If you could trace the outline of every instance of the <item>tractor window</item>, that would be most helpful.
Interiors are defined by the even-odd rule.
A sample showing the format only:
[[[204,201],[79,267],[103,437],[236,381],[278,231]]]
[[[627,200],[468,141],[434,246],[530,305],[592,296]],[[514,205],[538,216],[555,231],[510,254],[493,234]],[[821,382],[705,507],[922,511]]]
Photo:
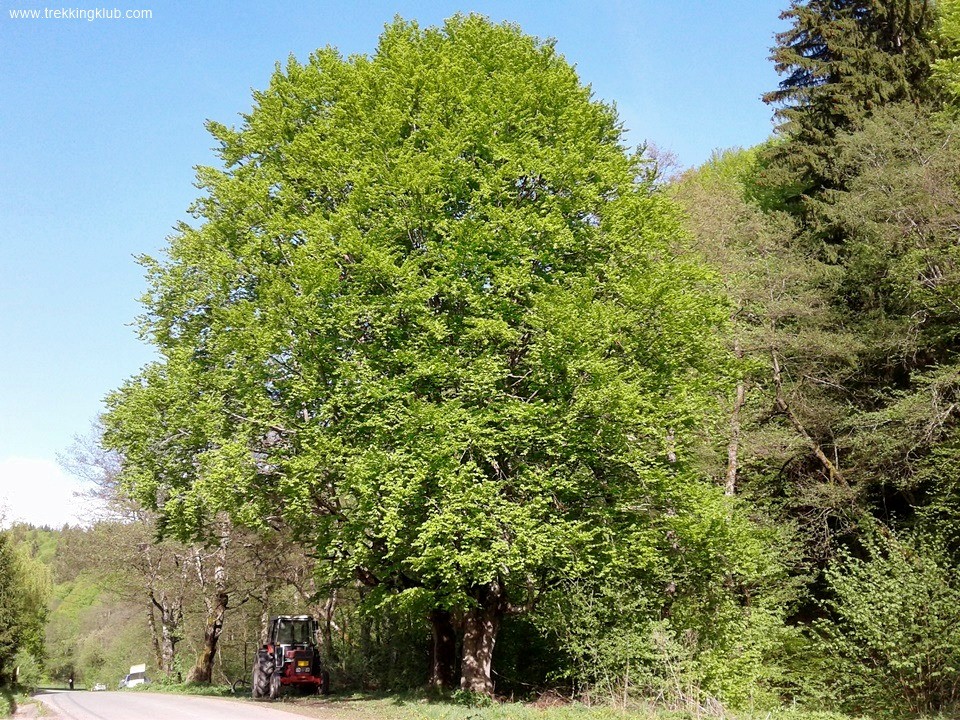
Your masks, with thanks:
[[[277,635],[277,642],[282,645],[297,644],[307,644],[311,642],[310,631],[310,621],[297,621],[281,620],[278,622]]]

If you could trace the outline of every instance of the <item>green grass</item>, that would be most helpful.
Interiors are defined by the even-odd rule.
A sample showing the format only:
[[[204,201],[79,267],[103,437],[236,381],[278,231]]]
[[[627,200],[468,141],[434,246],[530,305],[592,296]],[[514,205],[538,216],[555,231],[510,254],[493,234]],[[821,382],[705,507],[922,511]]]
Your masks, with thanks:
[[[750,716],[737,713],[713,714],[688,710],[679,711],[639,705],[622,709],[606,705],[587,706],[580,703],[570,703],[541,705],[518,703],[495,703],[478,707],[458,703],[421,701],[398,701],[394,700],[368,706],[375,718],[398,720],[686,720],[715,718],[729,720],[747,720]],[[806,714],[795,713],[785,714],[763,713],[755,716],[756,720],[848,720],[840,716],[820,713]]]
[[[158,681],[142,684],[122,691],[127,692],[155,692],[173,694],[224,697],[236,697],[229,685],[209,685],[194,683],[181,683]]]
[[[425,693],[333,695],[328,697],[307,697],[285,696],[280,701],[286,710],[292,710],[311,717],[336,718],[340,720],[853,720],[842,714],[792,709],[751,713],[729,712],[720,714],[693,710],[676,711],[638,704],[624,709],[607,705],[586,705],[554,697],[534,703],[500,702],[481,697],[458,693],[442,696],[432,696]]]
[[[12,717],[18,707],[31,701],[29,694],[21,688],[15,689],[4,686],[0,688],[0,718],[5,718]]]
[[[687,720],[683,713],[622,711],[608,706],[587,706],[577,703],[552,704],[545,706],[512,702],[501,703],[472,698],[468,696],[436,699],[425,696],[404,695],[388,697],[355,696],[324,699],[307,698],[293,701],[299,704],[328,707],[342,710],[358,720],[622,720],[626,718],[668,720]]]
[[[346,693],[327,696],[301,696],[286,693],[276,702],[285,709],[305,716],[330,720],[870,720],[837,713],[797,708],[745,712],[737,711],[715,712],[688,710],[669,710],[639,703],[623,708],[606,705],[587,705],[555,697],[534,703],[502,702],[479,696],[463,693],[436,695],[420,692],[398,693]],[[252,702],[248,687],[239,688],[235,694],[228,685],[207,685],[157,682],[132,688],[128,692],[153,692],[235,698]]]

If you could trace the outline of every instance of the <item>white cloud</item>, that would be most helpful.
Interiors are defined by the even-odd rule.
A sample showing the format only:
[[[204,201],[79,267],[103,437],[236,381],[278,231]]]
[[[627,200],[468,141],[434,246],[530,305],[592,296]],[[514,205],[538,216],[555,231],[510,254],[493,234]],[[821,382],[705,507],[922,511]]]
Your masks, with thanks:
[[[86,490],[82,481],[67,474],[54,461],[40,458],[8,457],[0,459],[0,520],[4,520],[7,524],[18,521],[58,528],[65,524],[85,524],[92,508],[90,501],[74,494]]]

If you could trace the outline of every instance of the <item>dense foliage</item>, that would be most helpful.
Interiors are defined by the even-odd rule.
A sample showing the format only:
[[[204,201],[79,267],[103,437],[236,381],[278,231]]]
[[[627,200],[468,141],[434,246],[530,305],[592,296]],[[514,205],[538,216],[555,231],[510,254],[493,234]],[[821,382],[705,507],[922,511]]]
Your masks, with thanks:
[[[49,575],[45,566],[34,558],[28,549],[16,543],[10,536],[10,531],[2,531],[0,535],[0,687],[7,687],[17,683],[26,686],[35,686],[39,678],[39,668],[44,656],[44,632],[47,610],[47,598],[49,590]],[[30,672],[37,667],[38,673]]]
[[[904,541],[888,536],[866,536],[862,558],[843,550],[825,575],[832,592],[824,601],[828,616],[816,624],[818,662],[824,676],[834,680],[829,690],[834,703],[882,712],[926,713],[953,707],[960,698],[960,627],[956,621],[960,599],[960,583],[949,554],[926,540]]]
[[[948,112],[955,112],[960,106],[960,3],[955,0],[938,0],[938,20],[936,38],[939,56],[932,65],[932,78],[945,98],[945,104]]]
[[[792,23],[773,55],[788,78],[766,99],[783,103],[781,137],[758,150],[724,154],[680,182],[675,193],[688,210],[696,247],[720,267],[735,307],[732,342],[748,363],[741,401],[733,408],[738,442],[725,471],[757,509],[796,529],[790,575],[797,582],[791,624],[802,631],[803,643],[783,646],[786,687],[795,696],[853,711],[912,713],[945,711],[955,707],[957,682],[956,523],[959,509],[955,487],[958,371],[958,167],[955,112],[939,97],[952,59],[949,35],[955,9],[951,3],[811,3],[795,3],[785,15]]]

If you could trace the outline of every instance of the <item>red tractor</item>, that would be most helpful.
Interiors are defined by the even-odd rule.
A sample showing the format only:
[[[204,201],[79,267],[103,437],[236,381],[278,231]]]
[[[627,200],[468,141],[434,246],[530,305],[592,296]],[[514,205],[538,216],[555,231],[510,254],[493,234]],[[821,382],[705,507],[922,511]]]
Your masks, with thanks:
[[[291,686],[304,691],[325,694],[329,693],[329,674],[322,666],[316,642],[317,624],[312,616],[279,616],[271,618],[268,642],[258,650],[253,663],[252,694],[254,699],[268,698],[273,700],[278,697],[283,686]]]

